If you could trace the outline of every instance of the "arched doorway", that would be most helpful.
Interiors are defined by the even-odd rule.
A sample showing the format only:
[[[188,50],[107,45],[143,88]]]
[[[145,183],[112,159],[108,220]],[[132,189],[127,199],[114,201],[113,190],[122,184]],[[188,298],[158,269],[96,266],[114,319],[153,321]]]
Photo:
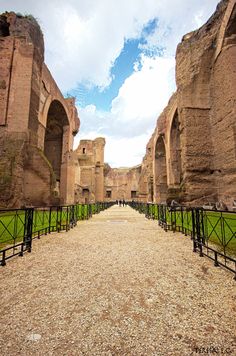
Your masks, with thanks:
[[[170,179],[169,184],[171,188],[179,188],[182,178],[182,172],[181,155],[180,134],[178,111],[176,110],[172,123],[171,127],[170,136]]]
[[[61,169],[63,150],[63,138],[64,126],[70,125],[68,120],[67,115],[63,106],[59,101],[55,100],[50,104],[50,106],[48,111],[46,128],[44,142],[44,153],[51,165],[57,182],[57,186],[58,190],[60,189],[61,173]]]
[[[167,194],[167,177],[166,156],[166,152],[164,140],[162,134],[157,140],[155,150],[155,176],[156,196],[156,200],[159,204],[160,203],[166,202]]]

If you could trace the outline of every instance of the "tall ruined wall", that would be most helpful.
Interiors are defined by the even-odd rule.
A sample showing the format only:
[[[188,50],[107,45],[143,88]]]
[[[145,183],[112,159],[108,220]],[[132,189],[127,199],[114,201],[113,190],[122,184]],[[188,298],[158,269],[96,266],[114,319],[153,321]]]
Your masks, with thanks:
[[[76,186],[75,193],[75,201],[85,203],[89,202],[102,201],[104,200],[104,155],[105,139],[100,137],[93,140],[81,140],[78,147],[74,153],[75,171],[75,182]]]
[[[138,194],[139,200],[148,202],[152,202],[154,197],[154,193],[153,178],[154,180],[153,171],[153,144],[154,134],[149,141],[146,147],[146,153],[142,161],[141,167],[141,171],[138,184]]]
[[[212,95],[210,88],[212,69],[214,65],[214,56],[217,37],[226,7],[228,2],[224,1],[220,3],[216,12],[203,27],[196,31],[185,36],[177,48],[176,59],[177,104],[180,115],[182,158],[183,180],[183,188],[185,193],[183,197],[186,201],[191,201],[198,200],[201,196],[204,199],[215,200],[217,195],[214,182],[214,155],[211,119]]]
[[[213,172],[218,199],[224,201],[229,207],[232,206],[232,199],[236,199],[236,5],[236,1],[230,1],[224,15],[217,39],[215,55],[210,85],[211,101],[212,102],[210,116],[212,143],[213,141],[214,159]]]
[[[141,171],[141,165],[135,167],[129,168],[112,168],[107,165],[105,171],[105,176],[104,180],[105,188],[105,201],[114,200],[118,200],[122,199],[129,200],[135,199],[136,201],[139,197],[139,182]]]
[[[72,203],[74,198],[70,187],[72,182],[70,180],[73,175],[73,166],[70,160],[70,154],[73,142],[73,135],[78,129],[79,125],[77,113],[73,101],[64,99],[44,63],[44,44],[42,32],[35,19],[31,16],[23,16],[12,13],[5,13],[0,16],[0,190],[1,194],[0,201],[0,207],[20,207],[26,205],[43,205],[63,203]],[[43,103],[43,93],[47,90],[47,100]],[[54,144],[49,151],[50,139],[54,140]],[[50,151],[55,151],[54,156]]]
[[[197,30],[184,36],[177,48],[176,57],[176,76],[177,90],[158,120],[154,134],[153,147],[154,201],[163,202],[174,199],[184,203],[199,204],[221,200],[230,206],[236,196],[236,136],[235,121],[236,79],[235,75],[236,53],[236,19],[235,0],[223,0],[218,5],[216,11],[204,26]]]

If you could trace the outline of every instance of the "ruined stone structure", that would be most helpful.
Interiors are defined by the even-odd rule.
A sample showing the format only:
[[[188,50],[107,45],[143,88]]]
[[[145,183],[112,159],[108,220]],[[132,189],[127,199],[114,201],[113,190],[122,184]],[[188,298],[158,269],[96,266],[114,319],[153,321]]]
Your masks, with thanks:
[[[152,136],[147,145],[146,149],[146,153],[142,161],[141,167],[141,171],[139,179],[138,188],[139,193],[138,196],[138,200],[146,202],[153,202],[154,196],[153,172],[153,159],[152,161],[153,153],[153,139],[154,137]]]
[[[141,165],[136,166],[131,168],[112,168],[108,165],[106,165],[104,174],[105,178],[105,201],[111,201],[123,199],[127,201],[134,200],[138,200],[139,196],[139,183],[141,172]]]
[[[216,11],[203,27],[184,36],[177,49],[176,56],[176,73],[177,91],[171,97],[167,106],[158,119],[156,127],[146,149],[146,153],[141,165],[135,175],[130,174],[134,168],[120,169],[113,169],[107,168],[105,178],[106,199],[130,199],[132,189],[136,191],[136,200],[162,202],[176,200],[183,204],[198,205],[221,201],[231,208],[236,197],[236,68],[236,0],[222,0],[217,7]],[[131,188],[132,184],[136,187]]]
[[[152,142],[154,191],[154,201],[163,202],[173,199],[193,205],[198,205],[208,202],[223,201],[230,207],[236,197],[236,64],[236,0],[222,0],[217,7],[216,11],[206,24],[199,29],[184,36],[177,49],[176,58],[176,74],[177,90],[170,100],[168,105],[158,119]]]
[[[81,140],[79,145],[74,154],[75,170],[76,174],[75,179],[75,202],[87,203],[89,202],[104,201],[104,155],[105,139],[100,137],[93,140]]]
[[[20,207],[24,205],[31,205],[66,204],[74,202],[74,170],[72,150],[73,144],[73,136],[78,132],[79,122],[73,98],[65,99],[62,95],[44,62],[44,44],[42,32],[36,21],[31,16],[25,17],[11,13],[0,14],[0,197],[0,207]]]
[[[236,0],[221,0],[216,11],[203,27],[184,36],[176,51],[176,76],[177,90],[160,116],[153,134],[147,146],[146,153],[141,165],[131,168],[119,168],[113,169],[104,164],[104,153],[105,139],[82,140],[77,150],[73,153],[73,136],[78,132],[79,124],[74,99],[63,97],[44,62],[44,47],[43,36],[37,22],[30,16],[22,17],[10,12],[0,16],[0,207],[18,207],[25,205],[67,204],[77,202],[87,202],[119,199],[164,202],[174,199],[184,204],[201,205],[210,202],[222,201],[231,208],[236,197],[236,21]]]

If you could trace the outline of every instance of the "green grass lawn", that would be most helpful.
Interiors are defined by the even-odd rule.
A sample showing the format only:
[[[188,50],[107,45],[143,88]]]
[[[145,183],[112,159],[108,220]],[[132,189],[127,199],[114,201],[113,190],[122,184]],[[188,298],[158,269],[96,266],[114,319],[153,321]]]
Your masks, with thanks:
[[[228,254],[236,256],[236,213],[228,212],[223,213],[215,211],[203,211],[203,222],[201,230],[206,239],[205,243],[210,245],[211,244],[216,244],[218,248]],[[176,227],[182,227],[188,230],[188,234],[193,231],[192,222],[192,213],[188,211],[183,211],[183,212],[176,210],[176,212],[171,214],[167,209],[166,214],[167,223],[171,225],[176,221]],[[158,207],[155,203],[151,208],[151,212],[154,219],[158,219]]]
[[[23,241],[24,236],[25,214],[25,210],[15,210],[11,211],[0,212],[0,249]],[[60,227],[57,221],[59,221],[61,225],[66,225],[66,223],[70,221],[70,217],[69,212],[66,208],[62,208],[62,210],[57,212],[56,208],[51,210],[51,215],[49,209],[41,209],[43,210],[36,209],[34,210],[33,219],[33,237],[38,235],[38,231],[45,229],[49,229],[49,226],[55,230]],[[85,220],[88,216],[88,205],[82,204],[78,204],[75,208],[75,216],[76,220]],[[94,212],[98,210],[95,204],[93,204],[92,209]]]
[[[202,229],[206,238],[206,244],[217,244],[217,246],[225,252],[236,256],[236,213],[223,213],[212,211],[204,211]],[[13,244],[23,241],[24,236],[25,214],[25,210],[13,210],[13,211],[0,212],[0,249]],[[33,236],[37,236],[38,231],[49,228],[50,225],[55,230],[61,227],[57,225],[59,220],[63,226],[70,220],[69,211],[63,207],[61,211],[51,210],[51,217],[48,209],[41,210],[35,209],[33,217]],[[192,217],[191,212],[185,211],[181,214],[181,212],[177,210],[174,214],[167,210],[166,215],[167,223],[171,225],[175,220],[177,229],[179,227],[186,228],[189,235],[192,230]],[[78,204],[75,208],[75,216],[76,220],[83,220],[88,218],[89,208],[87,204]],[[150,211],[154,219],[158,219],[158,207],[156,204],[150,206]],[[92,213],[94,214],[100,211],[101,207],[99,204],[92,204]],[[142,204],[141,213],[147,213],[147,208],[146,204]]]
[[[24,234],[25,212],[22,210],[15,210],[17,211],[2,212],[0,215],[0,248],[1,248],[9,244],[12,244],[15,239],[15,243],[22,241]]]

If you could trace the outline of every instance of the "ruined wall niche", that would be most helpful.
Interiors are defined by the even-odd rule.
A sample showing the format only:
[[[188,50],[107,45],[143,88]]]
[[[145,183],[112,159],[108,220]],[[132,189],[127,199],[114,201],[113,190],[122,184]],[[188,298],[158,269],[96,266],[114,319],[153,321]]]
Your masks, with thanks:
[[[74,153],[74,159],[76,163],[75,172],[75,201],[81,203],[85,203],[99,201],[104,201],[104,156],[105,138],[99,137],[94,140],[81,140],[78,147]]]
[[[170,136],[170,167],[169,186],[172,188],[178,188],[181,182],[182,178],[182,174],[181,153],[180,132],[180,125],[179,121],[178,110],[176,110],[173,119],[171,127]]]
[[[159,203],[166,202],[167,196],[167,172],[166,155],[166,151],[164,139],[164,135],[160,134],[156,142],[155,149],[155,176],[156,194],[155,201]]]
[[[10,25],[7,21],[7,17],[3,15],[1,16],[0,17],[0,37],[6,37],[10,35],[10,33],[9,29]]]
[[[60,182],[61,178],[61,166],[62,162],[63,142],[63,135],[64,129],[63,131],[64,126],[68,126],[69,124],[68,118],[66,114],[65,110],[62,104],[58,101],[54,100],[51,104],[48,111],[46,128],[44,144],[44,152],[50,163],[52,167],[57,182]]]
[[[146,153],[144,157],[143,158],[140,169],[140,174],[138,184],[138,200],[143,201],[149,202],[153,202],[154,200],[154,184],[153,161],[153,157],[154,143],[153,145],[154,138],[154,134],[153,134],[148,143],[146,147]]]

